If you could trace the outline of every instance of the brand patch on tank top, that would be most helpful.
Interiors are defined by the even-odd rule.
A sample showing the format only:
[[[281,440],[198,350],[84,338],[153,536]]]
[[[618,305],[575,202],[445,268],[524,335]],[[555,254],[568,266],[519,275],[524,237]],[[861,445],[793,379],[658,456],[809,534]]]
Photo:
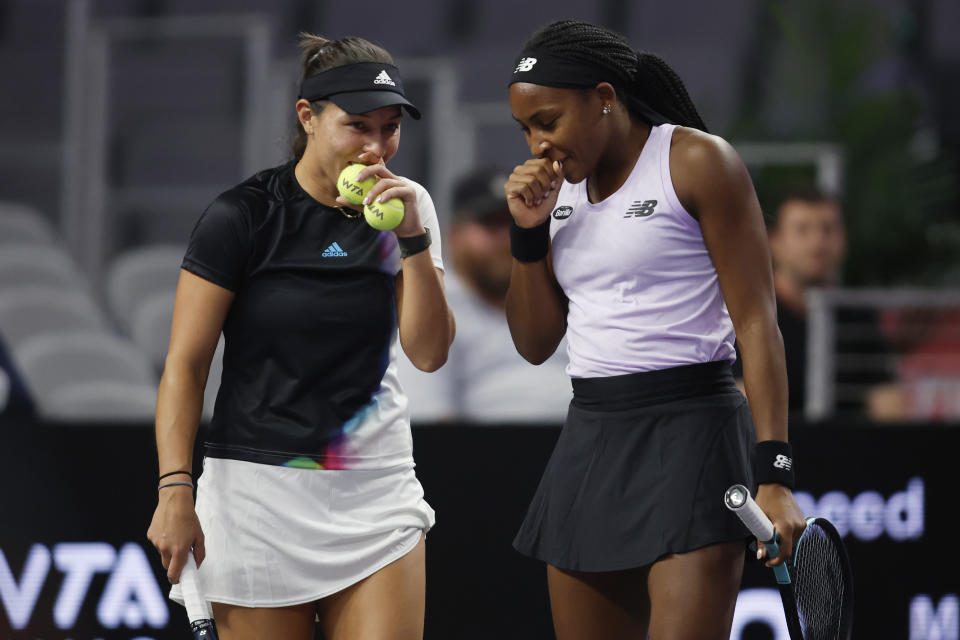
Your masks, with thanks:
[[[655,212],[655,208],[658,202],[657,200],[645,200],[641,201],[635,201],[630,207],[623,217],[628,218],[634,217],[637,218],[650,216]]]
[[[555,209],[552,214],[552,218],[560,220],[565,219],[570,217],[574,209],[570,206],[560,206]]]

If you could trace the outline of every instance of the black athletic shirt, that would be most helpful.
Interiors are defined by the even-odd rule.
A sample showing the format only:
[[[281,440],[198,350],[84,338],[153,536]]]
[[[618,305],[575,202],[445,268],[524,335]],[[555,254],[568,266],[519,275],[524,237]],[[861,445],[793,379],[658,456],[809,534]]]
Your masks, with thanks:
[[[394,355],[397,321],[394,288],[399,262],[395,234],[374,230],[361,218],[347,218],[341,211],[318,203],[299,186],[291,163],[259,173],[215,199],[200,218],[192,234],[182,268],[236,293],[223,328],[225,343],[222,378],[206,448],[207,456],[311,468],[352,468],[390,465],[410,456],[409,429],[405,399],[393,376],[384,379]],[[435,227],[435,213],[425,190],[417,184],[422,222]],[[435,250],[435,263],[439,267],[439,247]]]

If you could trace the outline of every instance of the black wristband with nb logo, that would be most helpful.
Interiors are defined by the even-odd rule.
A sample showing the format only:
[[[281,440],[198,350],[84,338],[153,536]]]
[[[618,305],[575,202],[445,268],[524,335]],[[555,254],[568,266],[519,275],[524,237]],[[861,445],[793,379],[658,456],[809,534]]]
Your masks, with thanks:
[[[550,218],[548,217],[546,221],[536,227],[528,228],[521,228],[511,219],[510,232],[510,246],[512,256],[521,262],[532,263],[543,259],[548,255],[550,244],[550,236],[549,232]]]
[[[754,454],[754,475],[756,484],[779,483],[793,490],[795,485],[795,478],[791,443],[771,440],[756,443]]]

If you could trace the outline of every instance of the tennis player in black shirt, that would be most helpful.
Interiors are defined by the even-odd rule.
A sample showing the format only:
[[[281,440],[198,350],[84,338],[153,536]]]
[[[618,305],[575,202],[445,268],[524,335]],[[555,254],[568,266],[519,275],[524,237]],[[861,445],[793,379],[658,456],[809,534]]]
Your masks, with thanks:
[[[222,638],[312,638],[317,617],[327,638],[422,638],[424,610],[424,536],[435,520],[414,473],[407,401],[396,377],[396,358],[399,345],[418,368],[433,372],[445,362],[455,326],[444,295],[436,211],[424,187],[393,174],[385,165],[397,151],[404,114],[420,119],[419,110],[405,98],[399,73],[387,51],[358,37],[335,41],[304,34],[301,44],[304,54],[293,161],[259,173],[213,200],[195,227],[182,265],[166,367],[159,387],[156,425],[160,478],[159,502],[148,533],[174,585],[191,548]],[[406,214],[394,231],[376,231],[337,194],[336,181],[341,170],[356,161],[369,166],[358,178],[378,177],[367,199],[400,197]],[[221,330],[225,338],[223,371],[194,506],[191,461],[208,370]],[[170,597],[182,598],[176,585]]]

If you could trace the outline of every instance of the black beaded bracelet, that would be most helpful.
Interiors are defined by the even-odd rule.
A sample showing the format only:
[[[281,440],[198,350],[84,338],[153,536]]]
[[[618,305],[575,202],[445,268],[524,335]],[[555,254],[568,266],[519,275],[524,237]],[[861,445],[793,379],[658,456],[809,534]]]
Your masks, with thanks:
[[[549,218],[543,223],[533,228],[522,228],[516,225],[515,221],[511,221],[510,232],[510,246],[512,256],[521,262],[531,263],[540,261],[547,256],[549,249],[549,226],[550,222]]]
[[[795,484],[795,478],[791,443],[770,440],[756,443],[754,454],[754,476],[757,484],[780,483],[793,491]]]
[[[182,474],[190,475],[192,478],[192,472],[185,470],[180,470],[176,471],[169,472],[159,476],[159,481],[165,478],[173,475]]]
[[[403,259],[427,250],[432,243],[429,228],[426,228],[424,233],[416,236],[408,237],[397,237],[398,244],[400,249],[400,257]]]

